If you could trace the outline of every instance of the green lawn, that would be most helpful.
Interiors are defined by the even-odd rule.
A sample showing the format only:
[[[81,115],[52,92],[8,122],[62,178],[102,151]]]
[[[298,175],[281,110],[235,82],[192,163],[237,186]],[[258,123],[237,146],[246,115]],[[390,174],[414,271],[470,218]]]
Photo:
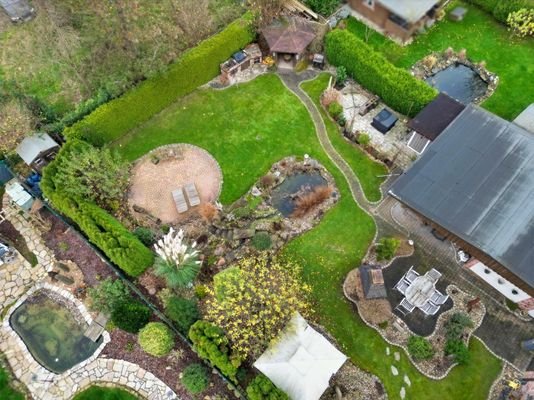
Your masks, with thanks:
[[[290,243],[284,252],[302,263],[305,271],[305,278],[312,286],[318,319],[337,339],[354,362],[379,376],[385,384],[391,399],[397,397],[402,384],[402,377],[392,377],[385,353],[386,344],[376,332],[364,325],[342,294],[341,284],[348,271],[357,266],[374,236],[375,228],[372,218],[359,209],[352,199],[345,179],[322,150],[316,136],[311,119],[297,97],[288,92],[275,75],[265,75],[245,84],[222,91],[200,89],[161,113],[146,124],[113,145],[131,161],[158,146],[169,143],[186,142],[198,145],[208,150],[219,162],[224,173],[223,202],[229,203],[245,193],[257,178],[266,172],[272,163],[285,156],[309,154],[319,160],[332,173],[341,194],[340,202],[327,213],[317,227]],[[413,383],[411,388],[407,388],[407,397],[417,399],[433,399],[438,392],[441,399],[485,399],[490,386],[500,370],[500,362],[475,340],[471,343],[473,362],[465,367],[456,368],[446,380],[435,382],[423,377],[403,355],[397,366],[408,375]],[[364,160],[359,152],[342,139],[331,122],[326,121],[330,136],[337,149],[345,155],[358,176],[374,176],[376,172],[366,172],[365,168],[376,168],[373,163]],[[326,83],[326,74],[318,80],[304,85],[317,102],[321,87]],[[375,191],[379,182],[375,180]]]
[[[321,93],[326,89],[330,76],[329,74],[323,72],[319,77],[312,81],[308,81],[301,84],[302,89],[310,96],[318,108],[321,112],[331,142],[339,154],[344,158],[355,173],[359,180],[366,197],[370,201],[377,201],[381,199],[380,185],[385,179],[384,175],[388,172],[387,168],[382,164],[374,161],[367,156],[360,148],[344,139],[341,134],[337,126],[326,114],[319,101]]]
[[[376,49],[380,51],[391,61],[399,67],[410,68],[413,64],[433,51],[442,51],[449,47],[459,50],[465,48],[469,59],[476,62],[486,61],[488,70],[497,74],[500,80],[497,89],[493,95],[483,103],[483,107],[505,119],[512,120],[525,108],[534,101],[534,93],[532,81],[534,74],[534,38],[520,39],[511,35],[506,27],[494,20],[492,16],[473,6],[459,1],[453,1],[448,9],[460,5],[469,9],[463,21],[459,22],[450,21],[447,17],[430,29],[427,33],[417,36],[413,43],[407,46],[403,47],[375,32],[370,35],[368,43]],[[350,17],[348,24],[348,29],[361,38],[365,38],[366,27],[355,19]]]
[[[91,386],[91,387],[81,392],[74,397],[73,400],[138,400],[137,397],[122,389],[116,388],[109,388],[97,386]]]

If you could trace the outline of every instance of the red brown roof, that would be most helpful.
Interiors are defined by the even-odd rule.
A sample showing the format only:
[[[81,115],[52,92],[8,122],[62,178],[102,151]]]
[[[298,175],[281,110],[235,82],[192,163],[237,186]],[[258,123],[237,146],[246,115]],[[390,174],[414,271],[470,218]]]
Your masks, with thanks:
[[[292,19],[281,20],[277,21],[270,26],[263,29],[262,33],[268,45],[271,52],[282,53],[299,54],[303,52],[316,36],[313,29],[307,21],[296,18],[290,18]]]

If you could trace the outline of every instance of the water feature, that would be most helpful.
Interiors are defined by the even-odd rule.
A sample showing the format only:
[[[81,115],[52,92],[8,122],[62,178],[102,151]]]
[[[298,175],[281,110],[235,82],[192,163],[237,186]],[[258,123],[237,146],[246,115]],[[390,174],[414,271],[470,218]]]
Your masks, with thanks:
[[[456,63],[446,68],[427,78],[425,81],[433,87],[464,104],[468,104],[483,96],[486,92],[489,84],[483,80],[478,73],[471,68],[460,63]]]
[[[295,203],[294,198],[297,193],[308,192],[319,186],[323,186],[327,185],[327,181],[318,173],[298,173],[287,177],[279,186],[277,186],[272,193],[272,204],[283,216],[288,217],[294,212],[296,206]]]
[[[102,337],[95,343],[88,339],[83,334],[88,325],[73,304],[66,300],[56,299],[54,295],[44,289],[31,296],[14,311],[10,318],[10,324],[24,342],[32,355],[42,366],[55,373],[62,373],[91,356],[102,342]]]

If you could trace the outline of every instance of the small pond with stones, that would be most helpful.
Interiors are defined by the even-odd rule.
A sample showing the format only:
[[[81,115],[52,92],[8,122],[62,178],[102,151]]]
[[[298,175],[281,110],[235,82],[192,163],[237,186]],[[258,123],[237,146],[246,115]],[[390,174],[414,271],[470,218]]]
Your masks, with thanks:
[[[488,83],[483,80],[478,73],[471,68],[460,63],[456,63],[446,68],[427,78],[426,82],[440,91],[466,105],[475,101],[483,96],[488,91]]]
[[[58,295],[45,290],[41,290],[31,296],[18,307],[12,314],[10,318],[10,324],[24,342],[30,352],[37,362],[50,371],[60,374],[91,356],[104,340],[100,337],[96,343],[84,336],[84,332],[88,326],[75,305],[66,299],[57,299]]]
[[[288,176],[280,185],[273,189],[271,200],[274,207],[285,217],[289,217],[295,210],[296,206],[295,199],[300,194],[313,191],[316,187],[325,186],[328,184],[326,179],[318,173],[305,173],[303,172]]]

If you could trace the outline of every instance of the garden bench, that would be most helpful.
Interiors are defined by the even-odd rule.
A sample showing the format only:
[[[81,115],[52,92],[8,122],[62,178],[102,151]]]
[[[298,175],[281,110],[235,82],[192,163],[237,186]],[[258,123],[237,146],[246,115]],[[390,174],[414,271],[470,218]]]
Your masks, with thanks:
[[[184,186],[184,188],[189,201],[189,205],[192,207],[196,206],[200,204],[200,200],[196,187],[194,183],[190,183]]]
[[[360,116],[364,116],[365,115],[370,111],[375,108],[378,104],[378,98],[376,97],[374,97],[370,99],[360,108],[359,113]]]
[[[182,213],[188,210],[188,208],[184,194],[182,188],[179,188],[173,191],[172,190],[172,194],[178,213]]]
[[[96,342],[103,332],[108,321],[108,317],[102,313],[99,313],[97,317],[91,323],[84,333],[84,336],[93,341]]]

